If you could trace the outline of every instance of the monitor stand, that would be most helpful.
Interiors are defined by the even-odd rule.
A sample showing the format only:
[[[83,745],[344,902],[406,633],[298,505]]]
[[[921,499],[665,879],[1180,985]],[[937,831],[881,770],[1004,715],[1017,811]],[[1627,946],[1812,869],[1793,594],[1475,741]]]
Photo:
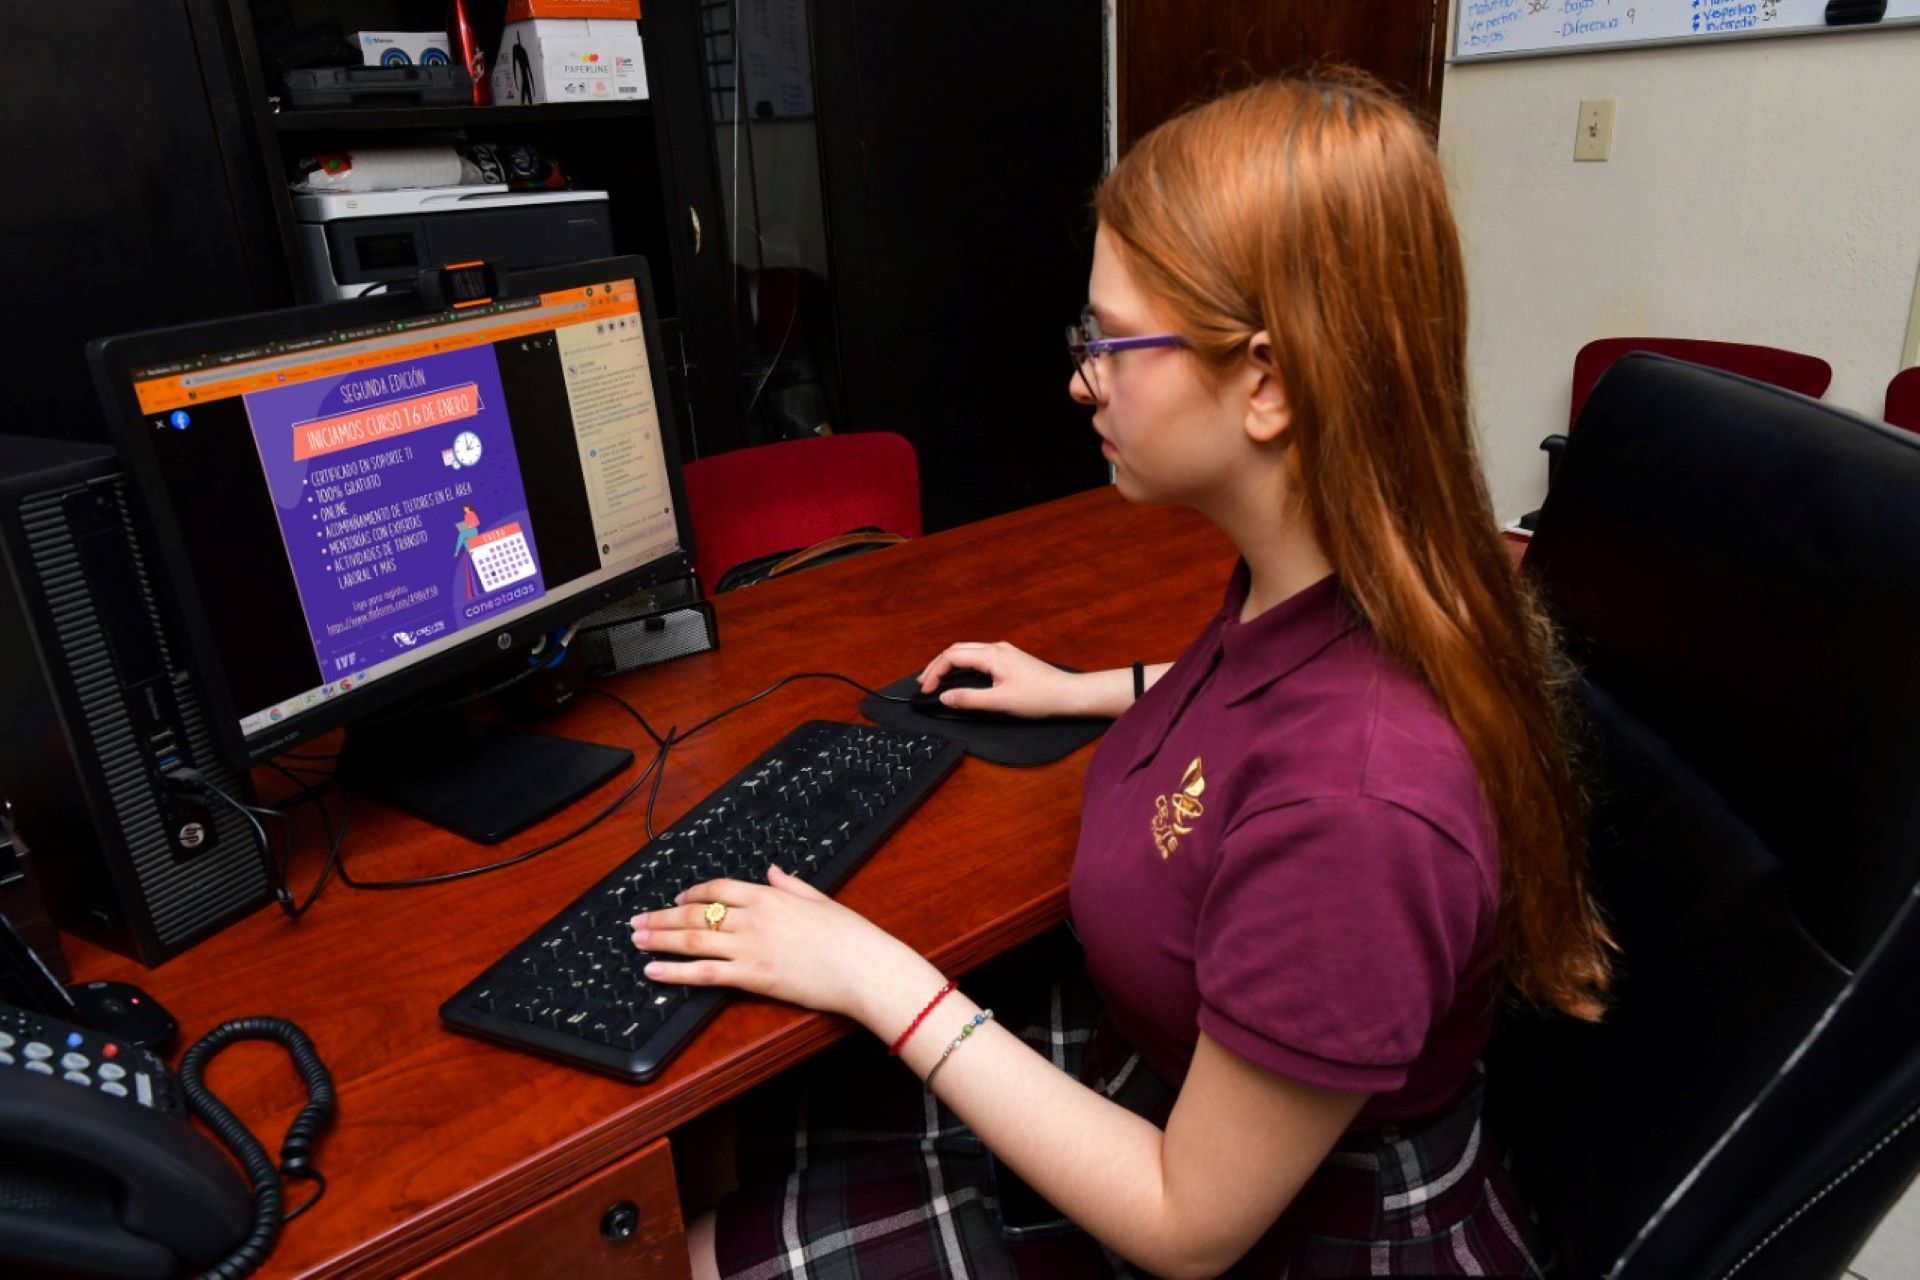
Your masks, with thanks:
[[[478,843],[494,844],[530,826],[598,787],[634,761],[631,750],[506,728],[474,720],[455,708],[349,727],[341,752],[338,773],[341,782]]]

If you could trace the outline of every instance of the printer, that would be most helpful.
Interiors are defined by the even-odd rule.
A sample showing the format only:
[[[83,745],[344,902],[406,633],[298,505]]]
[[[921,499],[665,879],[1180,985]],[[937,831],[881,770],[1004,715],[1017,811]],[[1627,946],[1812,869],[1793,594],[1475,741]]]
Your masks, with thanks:
[[[317,301],[356,297],[388,285],[410,286],[420,269],[483,259],[513,270],[606,257],[614,254],[607,192],[586,190],[515,191],[498,184],[366,192],[295,193],[293,202],[305,275]]]

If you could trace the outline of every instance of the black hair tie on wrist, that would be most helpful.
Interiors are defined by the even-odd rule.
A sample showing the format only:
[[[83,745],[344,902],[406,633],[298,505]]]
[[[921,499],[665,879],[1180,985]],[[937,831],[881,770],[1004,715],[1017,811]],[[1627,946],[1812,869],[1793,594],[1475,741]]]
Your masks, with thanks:
[[[1132,665],[1134,698],[1136,702],[1143,696],[1146,687],[1145,680],[1145,672],[1144,663],[1135,660]]]

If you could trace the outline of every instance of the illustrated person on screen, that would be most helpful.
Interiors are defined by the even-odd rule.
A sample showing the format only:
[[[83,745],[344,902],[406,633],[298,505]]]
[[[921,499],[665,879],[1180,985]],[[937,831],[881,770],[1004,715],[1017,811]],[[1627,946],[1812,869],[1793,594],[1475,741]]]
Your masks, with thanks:
[[[1586,888],[1582,787],[1562,733],[1566,689],[1545,615],[1503,548],[1475,449],[1467,367],[1467,275],[1432,134],[1384,88],[1346,75],[1265,82],[1181,114],[1135,143],[1098,189],[1087,307],[1065,334],[1072,365],[1061,377],[1127,502],[1180,505],[1208,518],[1240,553],[1216,615],[1175,663],[1074,673],[1003,644],[959,638],[921,671],[925,693],[956,666],[987,674],[992,687],[948,689],[945,705],[1029,717],[1116,717],[1088,764],[1069,902],[1075,932],[1046,957],[953,984],[921,955],[925,914],[992,887],[941,884],[893,913],[922,929],[908,942],[778,866],[761,882],[709,879],[631,921],[651,982],[734,987],[850,1018],[898,1055],[860,1044],[741,1114],[738,1189],[686,1227],[691,1275],[803,1276],[1290,1277],[1541,1274],[1548,1255],[1480,1110],[1513,1081],[1479,1060],[1497,1011],[1512,1001],[1592,1020],[1608,1006],[1611,936]]]
[[[457,558],[469,552],[469,544],[479,532],[480,518],[471,506],[463,503],[463,518],[456,524],[457,542],[455,554]],[[466,589],[467,599],[471,600],[475,597],[473,568],[470,554],[468,554],[466,565]]]

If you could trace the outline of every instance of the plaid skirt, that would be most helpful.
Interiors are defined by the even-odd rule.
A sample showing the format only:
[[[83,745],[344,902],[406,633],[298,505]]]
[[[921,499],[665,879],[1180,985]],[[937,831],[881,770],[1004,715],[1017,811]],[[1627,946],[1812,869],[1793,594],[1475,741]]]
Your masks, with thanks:
[[[1005,1241],[995,1226],[993,1184],[985,1146],[909,1072],[865,1040],[840,1046],[746,1100],[741,1115],[739,1166],[742,1186],[719,1205],[716,1229],[718,1270],[732,1280],[877,1280],[1146,1277],[1083,1231]],[[1412,1133],[1391,1129],[1343,1138],[1275,1225],[1230,1272],[1231,1277],[1458,1276],[1540,1276],[1544,1251],[1480,1123],[1482,1086],[1478,1079],[1459,1101]],[[1084,972],[1070,966],[1064,975],[1036,989],[1029,970],[1026,1001],[967,986],[1036,1051],[1120,1105],[1163,1126],[1176,1096],[1113,1031]]]

